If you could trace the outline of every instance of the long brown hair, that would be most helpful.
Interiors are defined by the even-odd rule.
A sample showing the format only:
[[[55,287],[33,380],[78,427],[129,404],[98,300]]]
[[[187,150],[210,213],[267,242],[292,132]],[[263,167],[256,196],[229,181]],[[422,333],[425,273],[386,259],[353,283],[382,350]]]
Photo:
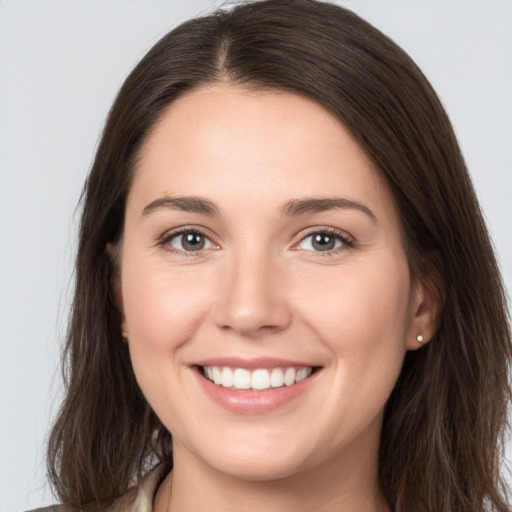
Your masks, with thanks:
[[[507,511],[505,488],[499,475],[504,428],[510,393],[508,375],[511,345],[505,297],[496,261],[470,179],[449,119],[432,87],[413,61],[387,37],[350,11],[334,5],[312,0],[267,0],[241,5],[184,23],[162,38],[133,70],[122,87],[111,110],[82,197],[82,213],[75,273],[76,287],[64,354],[66,396],[49,438],[48,472],[61,501],[78,507],[112,501],[159,460],[172,465],[171,436],[150,409],[135,380],[111,288],[114,264],[106,248],[118,241],[123,230],[125,205],[137,157],[145,140],[166,107],[185,92],[208,83],[226,82],[247,88],[288,91],[311,98],[333,113],[350,131],[387,182],[400,215],[411,271],[416,277],[428,272],[443,298],[442,320],[434,339],[418,351],[408,352],[397,384],[386,406],[380,450],[379,470],[381,489],[395,512],[458,511],[462,512]]]

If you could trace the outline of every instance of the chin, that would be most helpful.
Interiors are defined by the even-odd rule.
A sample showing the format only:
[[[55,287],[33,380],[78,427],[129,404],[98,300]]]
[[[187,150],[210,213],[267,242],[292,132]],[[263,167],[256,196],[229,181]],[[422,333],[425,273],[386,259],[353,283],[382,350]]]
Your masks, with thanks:
[[[246,481],[265,481],[285,479],[299,472],[307,466],[307,461],[311,459],[312,454],[304,450],[308,443],[298,447],[282,442],[275,442],[269,443],[267,438],[263,443],[237,443],[233,442],[228,445],[216,443],[214,449],[198,455],[209,467],[218,472],[230,477]]]
[[[275,455],[273,457],[269,456],[264,458],[258,457],[255,461],[254,457],[250,460],[243,458],[233,459],[229,457],[221,461],[216,461],[212,466],[213,469],[227,476],[244,481],[258,482],[282,480],[290,477],[300,472],[301,465],[296,460],[284,459],[281,456],[278,460]]]

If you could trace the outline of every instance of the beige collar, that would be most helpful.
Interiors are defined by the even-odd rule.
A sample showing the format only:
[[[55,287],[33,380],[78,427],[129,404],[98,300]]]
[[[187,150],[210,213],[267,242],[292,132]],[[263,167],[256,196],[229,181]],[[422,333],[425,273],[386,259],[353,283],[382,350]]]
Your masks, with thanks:
[[[153,508],[153,501],[155,493],[163,475],[163,468],[159,465],[146,475],[139,486],[130,488],[127,492],[113,503],[105,512],[152,512]]]

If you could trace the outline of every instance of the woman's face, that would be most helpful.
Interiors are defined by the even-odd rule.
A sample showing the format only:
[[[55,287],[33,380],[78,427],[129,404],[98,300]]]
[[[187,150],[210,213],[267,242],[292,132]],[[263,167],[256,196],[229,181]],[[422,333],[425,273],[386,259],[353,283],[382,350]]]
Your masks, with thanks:
[[[128,199],[116,292],[124,316],[123,323],[137,380],[150,405],[173,436],[176,461],[187,461],[246,479],[273,479],[342,462],[350,467],[375,465],[383,408],[398,376],[406,349],[417,347],[416,335],[428,331],[423,287],[411,281],[396,210],[387,187],[345,128],[318,104],[289,93],[244,91],[233,87],[217,86],[192,91],[174,102],[163,115],[142,151]]]

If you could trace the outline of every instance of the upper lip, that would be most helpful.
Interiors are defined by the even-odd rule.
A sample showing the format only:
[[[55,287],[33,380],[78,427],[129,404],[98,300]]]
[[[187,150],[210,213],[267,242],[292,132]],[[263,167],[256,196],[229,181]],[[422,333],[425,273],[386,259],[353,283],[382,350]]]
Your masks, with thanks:
[[[298,368],[303,367],[313,367],[317,365],[279,358],[265,357],[252,358],[248,359],[237,357],[216,357],[202,360],[195,362],[193,366],[200,366],[204,367],[213,366],[250,369],[265,368],[273,368],[294,367]]]

